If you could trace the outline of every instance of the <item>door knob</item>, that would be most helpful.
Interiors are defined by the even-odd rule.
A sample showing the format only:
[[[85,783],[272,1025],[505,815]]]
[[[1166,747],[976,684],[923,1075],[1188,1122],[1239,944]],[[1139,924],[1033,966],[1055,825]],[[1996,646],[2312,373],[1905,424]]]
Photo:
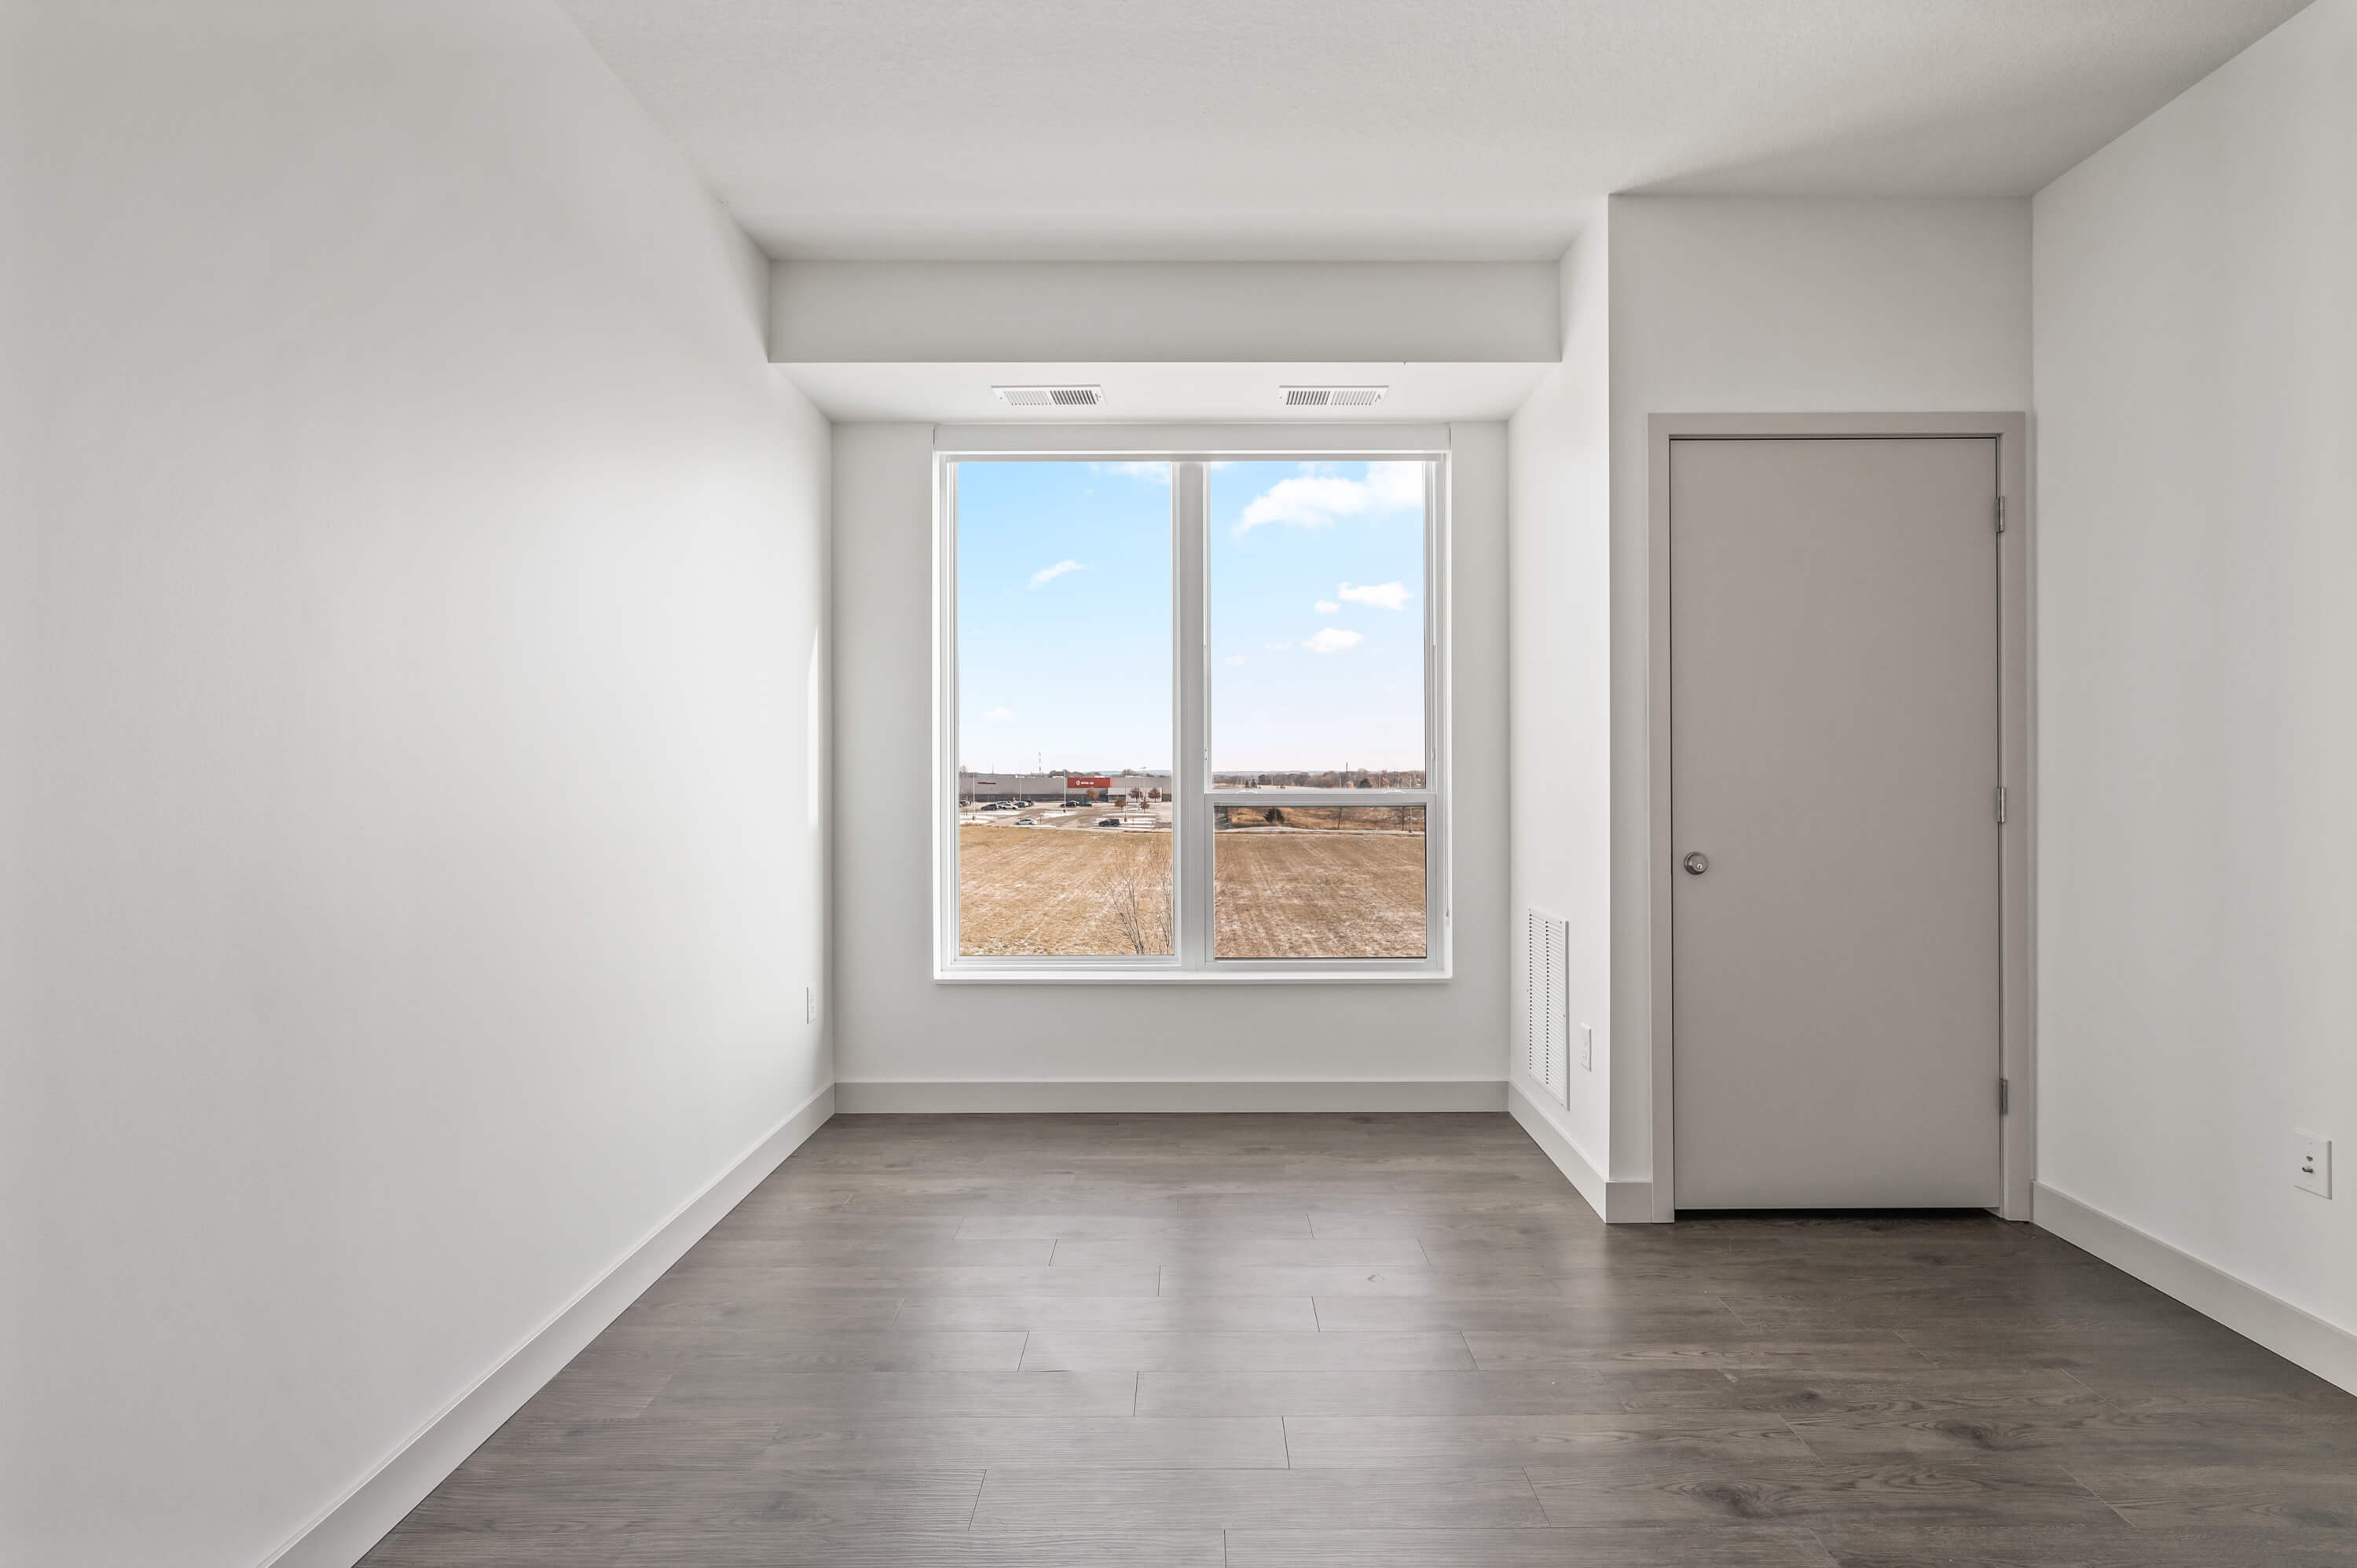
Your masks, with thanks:
[[[1709,868],[1708,857],[1700,851],[1688,853],[1683,859],[1684,869],[1691,875],[1699,876],[1705,874]]]

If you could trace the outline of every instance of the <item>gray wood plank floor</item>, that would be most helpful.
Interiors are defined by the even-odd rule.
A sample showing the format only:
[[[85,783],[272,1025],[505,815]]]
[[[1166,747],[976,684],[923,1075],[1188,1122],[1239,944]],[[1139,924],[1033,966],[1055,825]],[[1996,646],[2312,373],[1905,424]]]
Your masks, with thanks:
[[[1505,1116],[836,1117],[375,1548],[369,1568],[679,1565],[1017,1568],[1826,1568],[2357,1564],[2357,1401],[2048,1235],[1980,1216],[1719,1217],[1607,1230]]]

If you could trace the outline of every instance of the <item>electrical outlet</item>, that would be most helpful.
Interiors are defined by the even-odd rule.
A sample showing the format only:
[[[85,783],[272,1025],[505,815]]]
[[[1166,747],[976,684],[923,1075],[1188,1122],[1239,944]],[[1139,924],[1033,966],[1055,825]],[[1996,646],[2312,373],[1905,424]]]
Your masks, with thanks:
[[[2331,1145],[2330,1140],[2297,1131],[2293,1136],[2294,1185],[2299,1188],[2327,1198],[2331,1197]]]
[[[1583,1024],[1581,1027],[1582,1040],[1581,1065],[1584,1069],[1593,1071],[1593,1058],[1594,1033],[1592,1026]]]
[[[806,1004],[806,1023],[814,1025],[817,1021],[817,1008],[814,986],[805,986]]]

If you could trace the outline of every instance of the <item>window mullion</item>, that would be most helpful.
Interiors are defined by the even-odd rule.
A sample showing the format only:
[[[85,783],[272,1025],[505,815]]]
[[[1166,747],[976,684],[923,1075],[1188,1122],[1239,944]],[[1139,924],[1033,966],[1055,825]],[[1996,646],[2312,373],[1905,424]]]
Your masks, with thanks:
[[[1207,967],[1212,951],[1211,819],[1207,799],[1209,740],[1207,467],[1202,461],[1181,461],[1174,464],[1174,548],[1176,727],[1172,780],[1178,799],[1174,812],[1179,964],[1184,969]]]
[[[1425,785],[1434,802],[1426,812],[1426,956],[1446,967],[1451,961],[1452,897],[1449,891],[1451,821],[1443,800],[1452,786],[1447,775],[1449,673],[1447,621],[1450,601],[1450,561],[1446,542],[1451,538],[1450,496],[1439,461],[1428,464],[1426,474],[1425,716]]]

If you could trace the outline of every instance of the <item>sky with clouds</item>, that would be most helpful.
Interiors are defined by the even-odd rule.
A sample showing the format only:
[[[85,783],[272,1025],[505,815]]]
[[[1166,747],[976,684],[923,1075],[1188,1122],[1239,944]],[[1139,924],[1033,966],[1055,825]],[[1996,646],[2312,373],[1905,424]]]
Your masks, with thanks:
[[[1213,766],[1217,772],[1421,767],[1424,466],[1413,463],[1231,463],[1214,465],[1209,477]],[[965,463],[959,466],[960,760],[981,770],[1168,768],[1171,748],[1170,494],[1168,466],[1157,463]]]
[[[1425,465],[1418,463],[1235,463],[1216,467],[1208,477],[1213,769],[1215,773],[1357,768],[1410,769],[1422,767]]]

